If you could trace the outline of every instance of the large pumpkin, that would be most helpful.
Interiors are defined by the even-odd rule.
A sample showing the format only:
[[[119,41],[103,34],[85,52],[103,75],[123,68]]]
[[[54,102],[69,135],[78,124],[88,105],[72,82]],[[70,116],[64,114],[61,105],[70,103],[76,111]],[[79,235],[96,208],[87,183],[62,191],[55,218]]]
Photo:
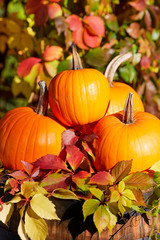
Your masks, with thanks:
[[[129,160],[133,159],[132,172],[137,171],[141,171],[145,170],[160,159],[160,123],[159,119],[150,113],[137,111],[133,111],[133,95],[134,94],[130,93],[128,98],[127,103],[123,112],[116,113],[112,115],[109,115],[103,118],[96,124],[94,128],[94,132],[98,135],[98,139],[95,139],[94,143],[95,151],[95,159],[94,163],[95,167],[98,171],[103,170],[108,170],[114,166],[117,162],[125,160]]]
[[[111,95],[109,104],[106,115],[112,114],[123,110],[124,105],[127,97],[130,92],[134,93],[134,110],[143,111],[144,111],[144,107],[142,102],[139,96],[135,90],[130,86],[127,84],[120,82],[113,82],[113,78],[115,73],[119,66],[119,65],[128,60],[132,58],[132,53],[130,52],[127,53],[119,55],[112,60],[108,65],[106,69],[104,74],[107,79],[109,82],[111,89]]]
[[[47,97],[46,86],[43,80],[40,84],[40,96],[38,105],[36,110],[29,107],[22,107],[16,108],[8,112],[4,115],[0,121],[0,159],[2,162],[4,167],[11,170],[14,169],[23,169],[22,165],[21,160],[29,162],[33,162],[37,159],[47,154],[53,154],[58,155],[61,149],[61,135],[65,128],[61,124],[49,117],[45,115],[47,107]]]
[[[73,45],[73,70],[69,70],[63,71],[58,74],[54,77],[50,83],[48,92],[49,94],[49,103],[52,111],[59,121],[68,126],[81,125],[91,123],[98,120],[104,116],[109,103],[110,95],[110,89],[109,84],[105,77],[102,73],[95,69],[82,69],[82,67],[78,53],[77,54],[75,45]]]

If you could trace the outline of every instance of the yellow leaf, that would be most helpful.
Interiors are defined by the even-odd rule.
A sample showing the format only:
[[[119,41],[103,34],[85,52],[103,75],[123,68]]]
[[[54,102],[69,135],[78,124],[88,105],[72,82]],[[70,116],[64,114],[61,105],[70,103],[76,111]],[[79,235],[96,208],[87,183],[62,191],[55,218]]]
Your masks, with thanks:
[[[12,33],[20,33],[21,32],[21,28],[16,22],[11,19],[6,19],[6,26],[8,30]]]
[[[22,92],[26,99],[29,99],[30,96],[32,91],[32,87],[29,85],[30,84],[24,81],[20,81],[22,80],[17,76],[15,76],[12,82],[11,89],[14,96],[15,97],[17,97]]]
[[[15,33],[11,35],[8,40],[8,45],[10,49],[16,48],[16,47],[20,45],[20,34],[19,33]]]
[[[10,203],[17,203],[21,201],[21,196],[19,195],[15,195],[13,199],[10,200]]]
[[[28,207],[26,212],[25,215],[25,231],[27,235],[28,235],[31,240],[45,240],[47,236],[48,232],[48,228],[46,223],[45,220],[36,215],[34,211],[30,208],[32,207]]]
[[[28,240],[27,236],[25,232],[25,227],[24,222],[21,218],[18,226],[18,235],[20,236],[21,240]]]
[[[21,186],[21,193],[26,199],[31,197],[38,193],[47,194],[47,191],[43,188],[38,186],[38,182],[23,182],[23,184]]]
[[[8,41],[8,37],[4,35],[1,35],[0,38],[0,44],[1,42],[0,47],[0,52],[3,53],[5,52],[7,41]]]
[[[33,43],[32,37],[30,36],[26,33],[21,33],[20,38],[20,44],[21,45],[17,46],[19,50],[28,50],[29,52],[33,51],[34,46]]]
[[[56,213],[55,206],[49,199],[42,194],[41,193],[37,193],[39,194],[34,195],[32,199],[30,201],[30,205],[32,209],[36,214],[42,218],[49,219],[49,220],[52,219],[60,220],[57,215]]]
[[[150,169],[151,170],[158,172],[160,172],[160,161],[156,162],[155,165],[154,163]]]
[[[5,224],[7,225],[7,223],[9,220],[12,214],[14,209],[14,205],[10,203],[5,203],[4,202],[2,211],[0,211],[0,221],[1,221]]]

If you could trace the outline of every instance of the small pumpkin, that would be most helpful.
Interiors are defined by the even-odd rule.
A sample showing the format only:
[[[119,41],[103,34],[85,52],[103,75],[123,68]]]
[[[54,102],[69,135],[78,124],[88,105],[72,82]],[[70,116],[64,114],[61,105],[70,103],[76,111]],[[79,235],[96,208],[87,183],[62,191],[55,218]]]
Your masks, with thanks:
[[[134,110],[143,111],[144,111],[144,107],[141,99],[137,93],[132,87],[127,84],[120,82],[113,82],[114,75],[120,65],[121,64],[126,61],[133,58],[131,57],[133,57],[131,52],[127,52],[129,53],[121,54],[119,55],[112,60],[108,65],[106,69],[104,74],[108,81],[111,88],[111,95],[110,100],[106,114],[107,115],[115,113],[123,110],[124,105],[127,97],[130,92],[134,93]]]
[[[94,133],[98,135],[98,139],[95,139],[94,143],[95,151],[95,160],[93,163],[98,171],[107,170],[111,169],[117,162],[125,160],[129,160],[133,159],[132,168],[132,172],[138,171],[142,171],[147,169],[156,162],[160,159],[160,152],[159,148],[160,144],[160,123],[159,119],[150,113],[137,111],[133,111],[133,93],[129,93],[124,110],[125,111],[106,116],[100,120],[98,122],[93,129]]]
[[[21,161],[22,160],[30,163],[47,154],[53,154],[58,155],[61,149],[61,134],[66,128],[50,117],[46,116],[46,113],[48,105],[47,87],[44,81],[39,82],[40,88],[40,95],[38,104],[36,109],[28,107],[21,107],[11,110],[4,115],[0,121],[0,159],[3,165],[6,169],[15,170],[15,169],[22,170],[23,168]]]
[[[109,84],[105,77],[102,73],[95,69],[88,69],[90,68],[83,69],[80,58],[76,50],[75,44],[72,45],[73,55],[73,70],[69,70],[63,71],[58,74],[50,81],[48,93],[49,95],[49,103],[52,111],[56,118],[65,125],[70,126],[78,125],[82,125],[94,122],[98,120],[104,116],[109,103],[110,95],[110,89]]]

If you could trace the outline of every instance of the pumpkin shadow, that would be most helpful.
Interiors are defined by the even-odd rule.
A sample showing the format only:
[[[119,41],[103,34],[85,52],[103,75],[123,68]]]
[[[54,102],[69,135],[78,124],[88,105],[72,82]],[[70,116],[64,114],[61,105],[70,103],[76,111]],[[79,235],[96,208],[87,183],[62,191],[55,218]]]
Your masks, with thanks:
[[[67,221],[68,226],[68,230],[70,233],[73,239],[73,240],[79,235],[86,230],[88,230],[92,236],[97,230],[93,222],[93,217],[92,215],[87,217],[85,221],[84,220],[83,214],[82,211],[82,206],[84,202],[85,201],[67,200],[62,200],[58,199],[58,201],[56,200],[53,201],[56,206],[57,215],[61,218],[61,220],[60,224],[64,222],[65,221]]]

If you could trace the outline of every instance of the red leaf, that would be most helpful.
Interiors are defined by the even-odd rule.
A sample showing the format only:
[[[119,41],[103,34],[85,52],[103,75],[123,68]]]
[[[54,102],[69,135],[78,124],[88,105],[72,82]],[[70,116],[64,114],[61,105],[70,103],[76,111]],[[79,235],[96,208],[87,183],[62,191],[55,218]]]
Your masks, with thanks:
[[[143,56],[140,62],[141,68],[142,66],[145,70],[146,69],[150,66],[151,62],[151,59],[149,57],[145,56]]]
[[[129,2],[129,4],[137,10],[139,11],[143,11],[145,9],[146,5],[146,1],[144,0],[136,0],[132,2]]]
[[[62,134],[62,149],[66,146],[71,145],[75,145],[75,144],[77,141],[79,137],[77,135],[76,137],[75,130],[73,129],[67,129],[69,130],[65,130]]]
[[[26,6],[26,10],[27,14],[35,13],[37,10],[41,5],[43,1],[44,0],[33,0],[35,1],[31,0],[27,0]]]
[[[82,49],[86,49],[87,51],[88,48],[85,44],[84,42],[83,35],[84,30],[82,26],[80,29],[79,27],[77,31],[73,31],[72,34],[72,36],[73,40],[78,47]]]
[[[10,174],[9,175],[18,180],[24,180],[24,179],[28,178],[27,174],[26,174],[22,171],[16,171]]]
[[[49,0],[49,2],[59,2],[61,0]]]
[[[53,19],[62,15],[62,9],[60,5],[56,3],[51,3],[53,4],[49,4],[48,7],[48,14],[49,18]]]
[[[101,37],[97,36],[91,35],[87,29],[85,27],[84,32],[84,41],[86,45],[92,48],[95,48],[100,46],[101,41]]]
[[[42,25],[47,22],[48,18],[48,5],[42,4],[40,6],[35,13],[34,19],[35,21],[35,25]]]
[[[127,32],[132,38],[137,39],[140,35],[140,27],[139,23],[135,22],[133,22],[133,24],[132,22],[126,30]]]
[[[60,158],[55,155],[49,154],[46,155],[40,158],[32,164],[35,165],[33,166],[40,167],[42,169],[49,169],[56,170],[61,169],[69,171],[64,161]]]
[[[33,178],[37,177],[39,175],[40,171],[39,167],[37,168],[36,168],[32,171],[31,176]]]
[[[148,30],[150,29],[152,25],[152,21],[151,16],[148,10],[145,10],[144,20]]]
[[[68,187],[69,183],[70,179],[71,181],[70,175],[68,175],[60,173],[56,173],[49,175],[41,181],[41,186],[45,188],[47,191],[51,192],[55,189],[59,188],[63,188],[66,189]],[[65,180],[69,179],[68,180],[68,181]]]
[[[85,16],[83,19],[83,23],[85,24],[85,28],[87,28],[87,29],[89,33],[90,34],[92,35],[103,36],[104,38],[105,34],[105,26],[103,21],[101,17],[97,16]]]
[[[30,57],[26,59],[21,62],[18,67],[17,72],[20,77],[26,77],[30,72],[33,66],[38,63],[42,61],[40,60],[42,59],[34,57]]]
[[[149,8],[154,17],[156,24],[157,25],[159,25],[160,19],[160,8],[159,7],[154,5],[150,5]]]
[[[90,183],[92,184],[103,185],[113,184],[114,180],[110,173],[104,171],[100,171],[102,172],[99,172],[92,176],[89,182]]]
[[[28,175],[31,175],[33,169],[33,165],[32,164],[21,160],[22,163],[25,171]]]
[[[57,46],[50,46],[48,44],[43,54],[43,57],[44,61],[51,61],[60,59],[60,58],[62,55],[63,49],[61,47]]]
[[[79,171],[79,172],[75,174],[72,176],[72,180],[76,178],[85,179],[89,178],[91,175],[89,172],[83,171]]]
[[[66,148],[67,154],[66,160],[67,160],[74,172],[77,168],[78,168],[80,164],[83,160],[84,155],[77,147],[72,145],[70,147],[69,144]]]
[[[67,24],[69,25],[69,29],[72,31],[76,31],[81,28],[82,28],[82,22],[79,16],[78,16],[74,14],[72,15],[71,15],[67,18],[66,19]]]
[[[85,151],[93,158],[94,161],[95,159],[95,157],[92,150],[88,145],[86,142],[82,142],[82,146],[83,146]]]

